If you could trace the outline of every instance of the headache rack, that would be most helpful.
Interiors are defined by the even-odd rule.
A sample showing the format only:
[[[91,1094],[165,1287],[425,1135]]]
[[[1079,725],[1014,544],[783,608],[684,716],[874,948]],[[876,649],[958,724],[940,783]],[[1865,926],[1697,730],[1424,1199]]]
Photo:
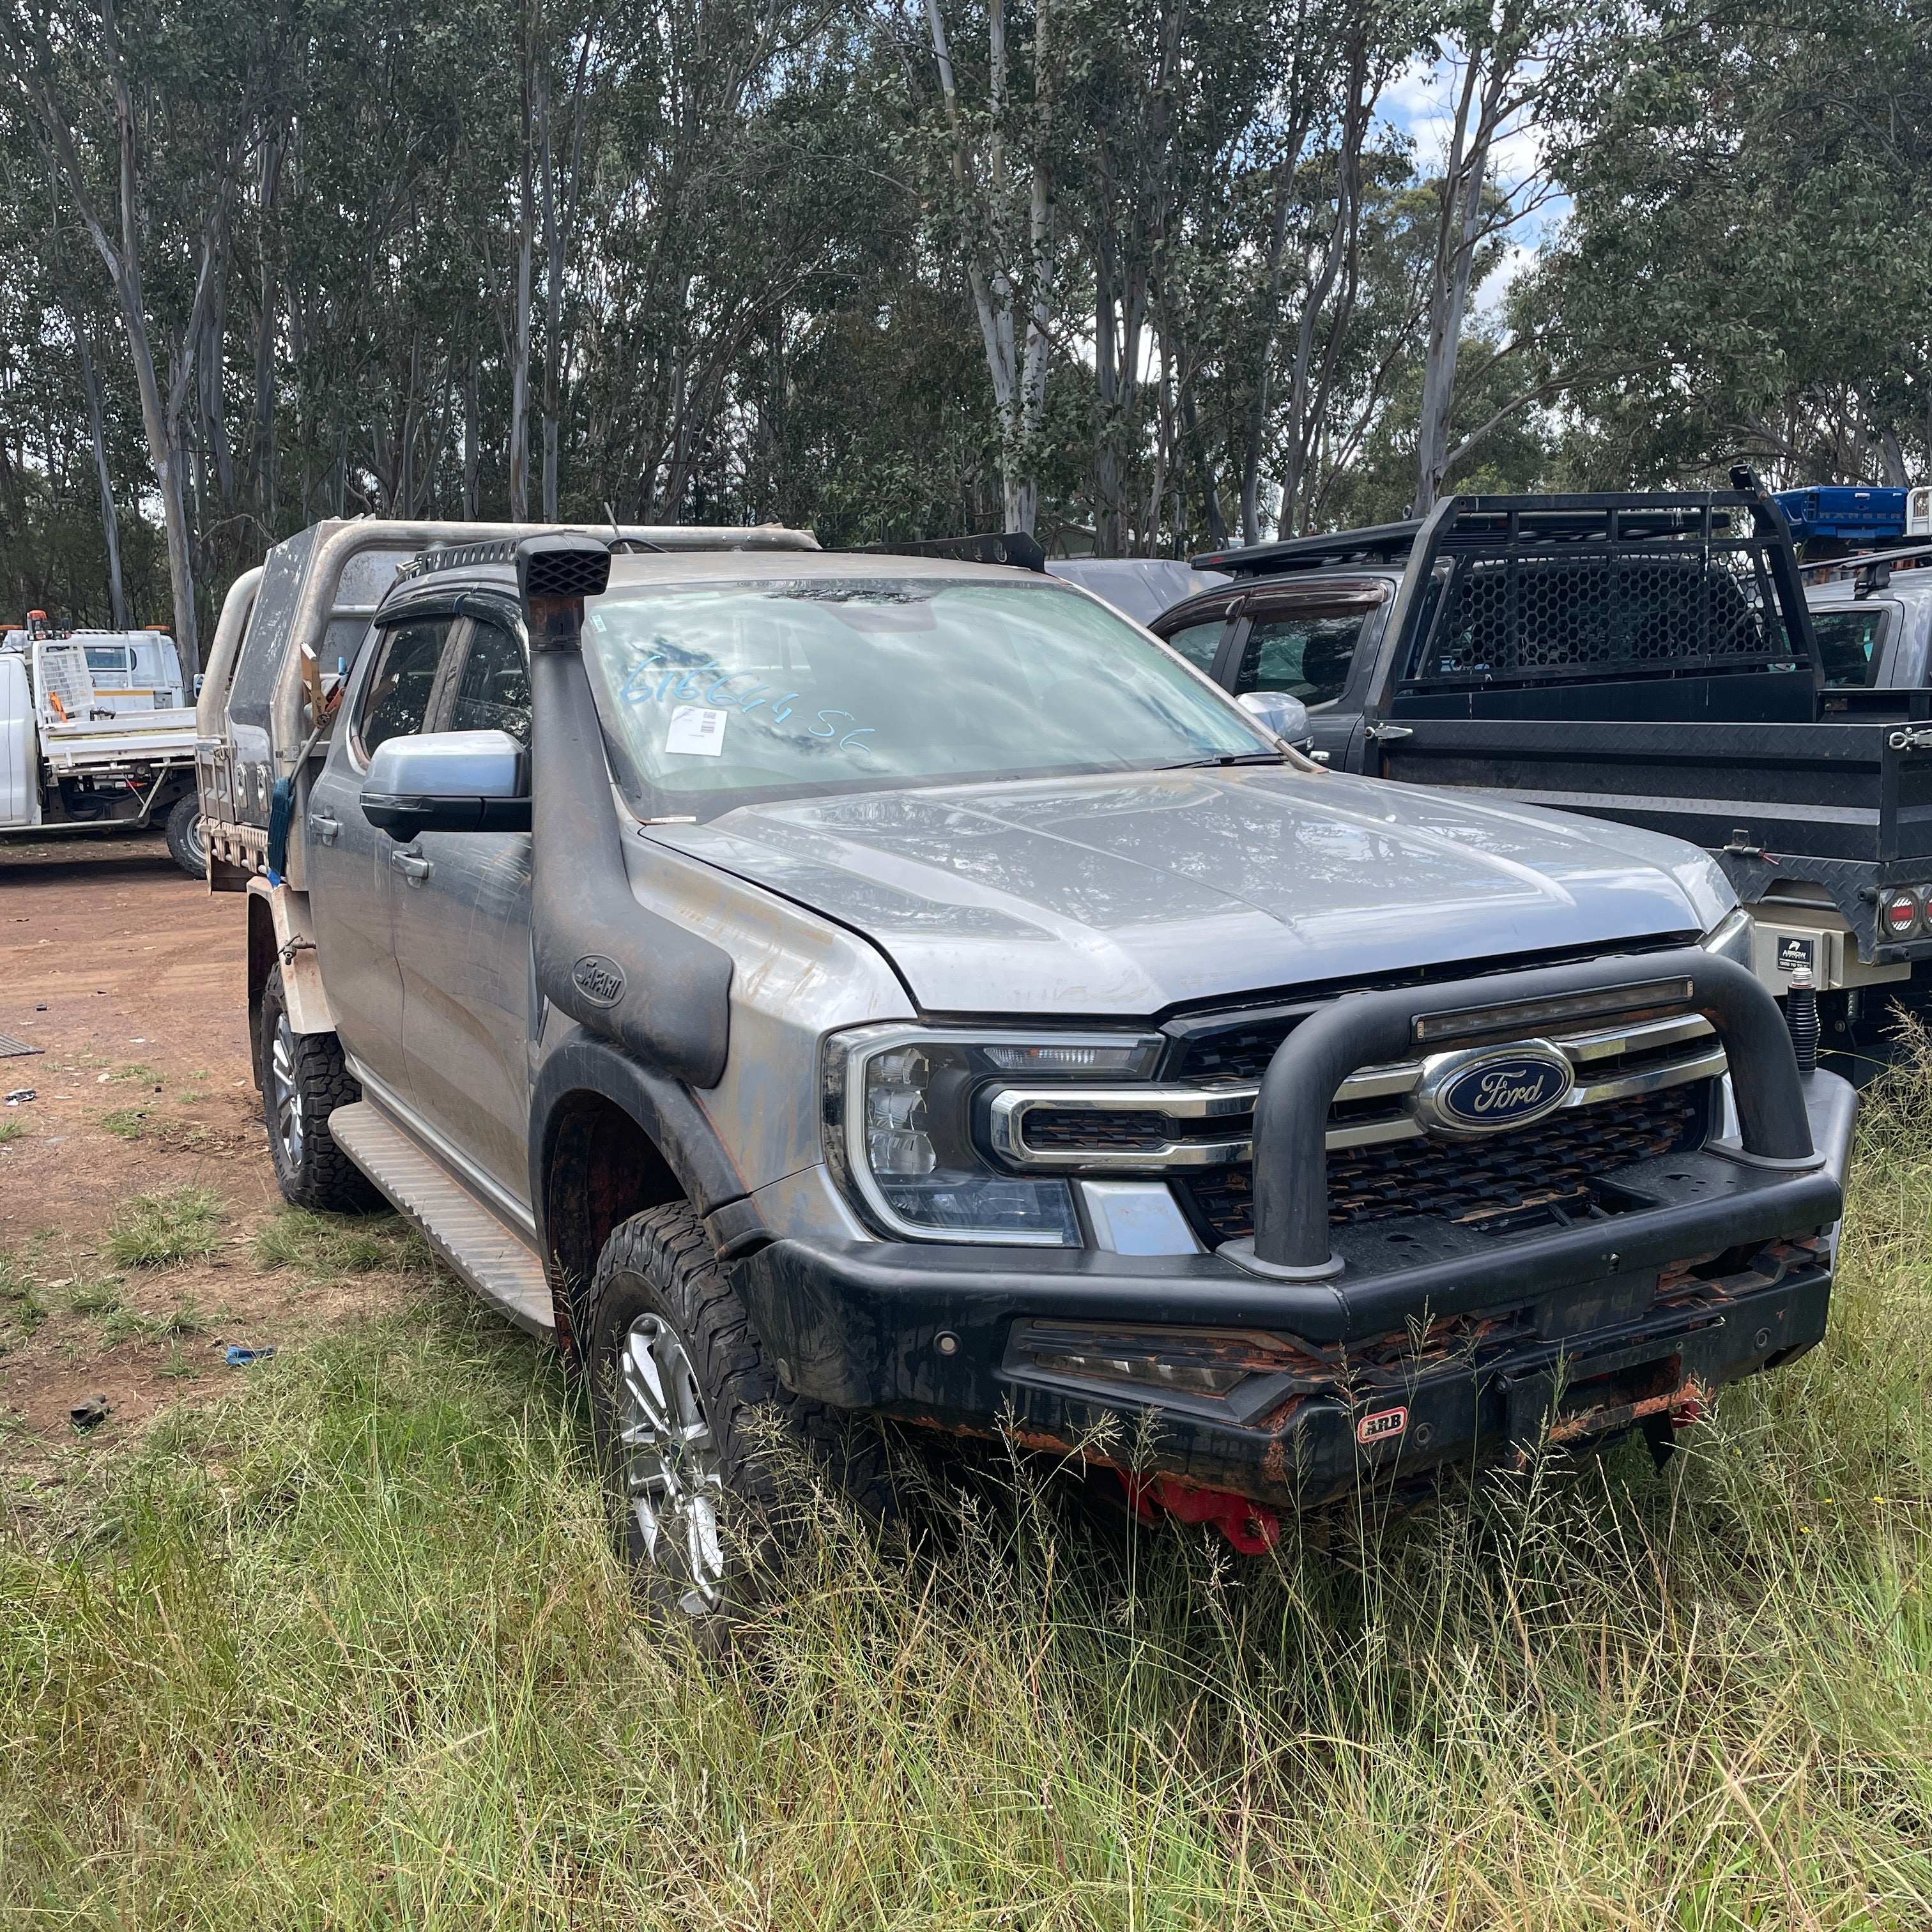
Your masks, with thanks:
[[[1419,533],[1410,571],[1415,591],[1406,646],[1397,656],[1397,691],[1442,692],[1568,682],[1690,678],[1748,673],[1796,672],[1821,689],[1823,679],[1786,527],[1762,493],[1743,490],[1698,494],[1456,499]]]
[[[1740,469],[1730,490],[1452,497],[1425,518],[1202,555],[1192,563],[1246,580],[1365,568],[1400,569],[1403,580],[1392,616],[1388,697],[1451,706],[1477,693],[1546,692],[1553,686],[1693,681],[1756,674],[1765,688],[1755,702],[1808,717],[1825,682],[1786,518],[1754,475]]]

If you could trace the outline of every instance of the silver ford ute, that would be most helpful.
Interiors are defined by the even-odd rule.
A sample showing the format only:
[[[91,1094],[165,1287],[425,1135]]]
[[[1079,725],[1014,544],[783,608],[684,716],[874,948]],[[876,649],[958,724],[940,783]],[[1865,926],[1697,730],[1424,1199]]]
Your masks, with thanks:
[[[1721,1384],[1790,1360],[1824,1333],[1852,1094],[1798,1061],[1780,1009],[1748,969],[1751,933],[1718,867],[1696,848],[1616,825],[1326,772],[1291,750],[1292,704],[1245,709],[1096,598],[1022,571],[784,547],[710,548],[561,530],[460,542],[428,532],[332,663],[315,648],[354,547],[343,525],[313,542],[275,614],[230,612],[224,690],[266,656],[262,776],[205,800],[217,887],[246,887],[260,1073],[278,1179],[292,1201],[347,1209],[386,1195],[483,1294],[589,1376],[619,1532],[650,1586],[700,1616],[729,1600],[736,1520],[770,1490],[770,1418],[864,1504],[889,1503],[878,1416],[1077,1458],[1136,1514],[1214,1523],[1242,1550],[1267,1549],[1286,1510],[1640,1429],[1660,1454]],[[220,690],[203,702],[212,770],[232,750]]]

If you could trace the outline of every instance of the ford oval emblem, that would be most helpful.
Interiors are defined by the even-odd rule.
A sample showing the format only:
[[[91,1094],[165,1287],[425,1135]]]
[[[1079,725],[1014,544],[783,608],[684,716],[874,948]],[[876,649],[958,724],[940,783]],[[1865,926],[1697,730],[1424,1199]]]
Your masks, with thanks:
[[[1526,1126],[1562,1106],[1575,1082],[1568,1058],[1555,1046],[1539,1040],[1500,1049],[1483,1049],[1434,1056],[1425,1062],[1421,1078],[1411,1097],[1411,1107],[1424,1126],[1454,1133],[1486,1133]]]
[[[588,1002],[599,1007],[614,1007],[623,998],[626,983],[625,974],[615,962],[605,956],[595,954],[582,956],[575,962],[572,971],[572,983]]]

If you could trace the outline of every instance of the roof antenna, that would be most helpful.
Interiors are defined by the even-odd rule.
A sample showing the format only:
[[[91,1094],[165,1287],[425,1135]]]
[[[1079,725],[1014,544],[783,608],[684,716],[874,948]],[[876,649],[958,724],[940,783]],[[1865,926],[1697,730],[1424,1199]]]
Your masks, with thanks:
[[[629,554],[662,553],[664,547],[640,538],[627,538],[623,536],[610,503],[608,500],[603,505],[613,531],[609,546],[614,553],[621,550]]]

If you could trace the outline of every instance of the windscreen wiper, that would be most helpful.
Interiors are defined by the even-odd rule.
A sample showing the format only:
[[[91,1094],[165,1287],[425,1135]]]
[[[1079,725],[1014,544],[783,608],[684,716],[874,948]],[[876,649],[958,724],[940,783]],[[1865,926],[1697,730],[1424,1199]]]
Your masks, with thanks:
[[[1286,754],[1261,752],[1246,754],[1217,754],[1156,768],[1160,772],[1210,767],[1216,768],[1263,764],[1280,764],[1286,761]]]

